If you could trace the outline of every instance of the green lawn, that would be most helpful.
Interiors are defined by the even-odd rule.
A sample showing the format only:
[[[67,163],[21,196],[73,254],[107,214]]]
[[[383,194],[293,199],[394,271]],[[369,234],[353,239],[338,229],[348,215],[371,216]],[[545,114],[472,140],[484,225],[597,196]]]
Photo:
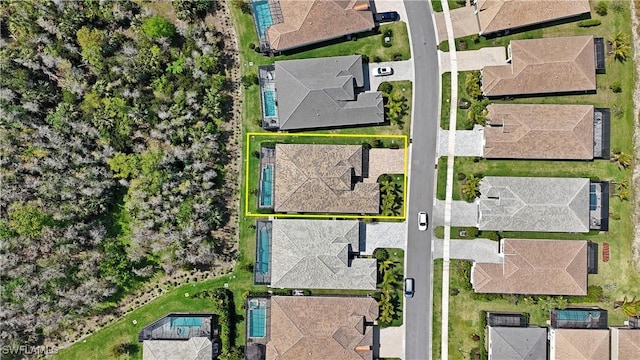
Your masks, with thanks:
[[[465,6],[464,2],[466,1],[462,0],[447,0],[449,6],[449,10],[451,10]],[[442,12],[443,10],[441,0],[432,0],[432,7],[434,12]]]
[[[530,324],[545,326],[548,319],[548,314],[543,312],[541,303],[536,304],[528,300],[519,299],[515,296],[507,296],[506,299],[482,300],[472,298],[472,290],[468,290],[468,282],[462,274],[464,268],[461,261],[452,260],[450,264],[450,287],[451,293],[449,297],[449,359],[468,359],[472,349],[479,347],[482,342],[473,342],[472,335],[477,334],[483,337],[484,329],[480,329],[480,311],[498,311],[525,312],[530,314]],[[433,331],[433,358],[440,358],[440,329],[442,278],[442,260],[436,260],[434,264]],[[625,318],[620,310],[613,310],[613,300],[621,300],[605,290],[604,302],[592,303],[571,303],[570,306],[598,306],[609,310],[609,325],[621,325]],[[596,275],[589,275],[589,285],[596,285],[593,280]],[[458,291],[457,295],[453,295]]]
[[[442,303],[442,288],[443,274],[442,269],[443,263],[443,259],[435,259],[432,268],[433,281],[433,285],[432,289],[433,293],[432,316],[432,359],[441,359],[441,335]]]
[[[442,84],[441,117],[440,126],[442,129],[449,130],[450,125],[451,93],[451,72],[442,73]],[[458,72],[458,102],[462,99],[470,100],[470,98],[466,91],[465,82],[467,72]],[[456,130],[465,130],[467,122],[467,110],[458,108],[456,114]],[[454,106],[458,106],[458,104],[454,104]]]
[[[122,358],[142,359],[142,348],[137,341],[137,334],[145,326],[172,312],[205,312],[211,309],[211,301],[207,299],[195,299],[190,296],[185,298],[186,292],[190,295],[205,289],[220,287],[227,283],[233,292],[237,313],[240,320],[237,324],[236,344],[243,344],[244,324],[243,295],[246,290],[259,288],[250,286],[252,274],[245,271],[237,271],[230,275],[226,275],[220,278],[181,286],[170,290],[164,295],[154,300],[123,317],[119,320],[70,347],[59,352],[54,358],[61,359],[68,359],[99,360],[117,358],[112,352],[113,347],[124,342],[128,342],[136,346],[136,350],[130,357],[122,355]],[[133,320],[137,320],[137,324],[133,324]]]

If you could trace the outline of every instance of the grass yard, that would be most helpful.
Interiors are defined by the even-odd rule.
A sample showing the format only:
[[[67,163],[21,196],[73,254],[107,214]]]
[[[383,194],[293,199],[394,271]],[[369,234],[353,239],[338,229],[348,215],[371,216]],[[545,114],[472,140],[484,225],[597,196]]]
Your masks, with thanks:
[[[494,311],[525,312],[530,314],[530,324],[545,326],[549,315],[544,309],[546,301],[540,301],[536,304],[532,299],[510,296],[500,299],[473,299],[467,278],[464,274],[465,268],[462,261],[452,260],[450,264],[449,329],[449,359],[468,359],[473,349],[481,346],[485,330],[480,328],[480,311]],[[442,275],[442,260],[436,260],[434,264],[433,331],[433,358],[440,358],[440,330]],[[625,318],[620,310],[613,310],[613,301],[620,299],[605,291],[603,302],[591,303],[570,303],[569,306],[598,306],[609,310],[609,325],[621,325]],[[473,334],[480,335],[481,341],[473,341]],[[592,280],[594,275],[589,276],[589,285],[597,285]]]
[[[466,0],[447,0],[449,6],[449,10],[454,10],[452,9],[460,8],[465,6]],[[441,0],[432,0],[431,3],[432,3],[432,7],[434,12],[442,12],[443,10],[442,4]]]
[[[137,340],[137,335],[144,327],[171,312],[205,312],[212,308],[211,300],[185,297],[185,293],[193,294],[202,290],[220,287],[227,283],[234,294],[237,317],[240,321],[237,324],[236,345],[244,344],[244,325],[243,294],[250,289],[257,289],[257,287],[250,286],[252,273],[237,270],[231,275],[226,275],[220,278],[181,286],[170,290],[164,295],[141,307],[105,328],[68,348],[59,352],[54,358],[59,359],[69,359],[98,360],[119,358],[112,353],[112,349],[119,344],[126,343],[134,344],[135,351],[129,356],[121,356],[122,359],[142,359],[142,347]],[[133,325],[133,320],[137,320],[137,324]]]
[[[441,359],[441,333],[442,305],[442,288],[443,274],[442,269],[443,263],[443,259],[435,259],[432,268],[433,284],[432,289],[433,293],[432,316],[432,359]]]
[[[451,72],[442,73],[442,84],[441,117],[440,126],[442,129],[449,130],[450,125],[451,97]],[[470,100],[470,96],[466,93],[465,82],[467,72],[458,72],[458,102],[462,99]],[[467,122],[467,110],[458,108],[456,114],[456,130],[466,130],[465,126]],[[454,104],[454,106],[458,106],[458,104]]]

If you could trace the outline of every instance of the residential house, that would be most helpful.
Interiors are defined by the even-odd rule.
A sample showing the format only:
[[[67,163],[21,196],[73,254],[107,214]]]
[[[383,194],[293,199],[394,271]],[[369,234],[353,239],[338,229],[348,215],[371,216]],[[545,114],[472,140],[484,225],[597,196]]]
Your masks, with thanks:
[[[490,97],[520,96],[546,94],[575,93],[592,93],[596,91],[596,72],[604,71],[604,49],[601,45],[596,54],[596,44],[602,45],[601,40],[595,41],[593,36],[574,36],[564,37],[518,40],[512,40],[508,47],[508,63],[503,65],[485,66],[482,70],[482,89],[485,96]]]
[[[171,313],[143,328],[138,335],[138,341],[143,343],[143,360],[209,360],[216,359],[219,353],[220,345],[217,324],[217,315],[210,313]]]
[[[357,221],[275,219],[270,221],[259,221],[257,226],[258,230],[258,244],[256,254],[256,270],[261,272],[257,278],[265,280],[263,274],[269,273],[268,283],[272,288],[339,289],[360,289],[375,290],[377,281],[377,259],[358,257],[364,224]],[[263,231],[266,227],[269,239],[261,239]],[[270,247],[266,248],[260,241],[269,241]],[[267,259],[264,254],[271,254]]]
[[[322,145],[300,144],[275,144],[275,154],[273,186],[273,207],[275,212],[286,213],[294,212],[303,213],[340,213],[375,214],[379,213],[380,197],[379,185],[374,182],[361,182],[368,175],[368,152],[359,145]]]
[[[506,177],[486,176],[480,182],[480,197],[478,203],[479,230],[583,233],[595,229],[608,230],[608,183],[593,182],[585,178]]]
[[[382,94],[377,91],[365,92],[364,72],[366,68],[360,55],[298,60],[276,61],[274,65],[260,66],[259,71],[263,117],[263,128],[270,130],[295,130],[379,124],[384,122],[384,107]]]
[[[308,0],[304,1],[296,0],[250,0],[254,21],[258,35],[260,50],[272,54],[319,43],[357,33],[369,31],[375,28],[375,24],[370,6],[369,0]]]
[[[597,244],[579,240],[540,240],[518,239],[502,239],[500,245],[500,253],[504,259],[503,263],[474,263],[472,267],[471,280],[474,291],[478,293],[493,293],[539,295],[566,295],[583,296],[587,295],[587,273],[597,273],[597,260],[598,252]]]
[[[540,327],[499,327],[487,326],[487,337],[488,359],[491,360],[547,360],[547,329]]]
[[[247,339],[245,349],[245,360],[296,360],[335,359],[372,360],[374,346],[374,322],[378,316],[378,305],[374,298],[366,297],[273,296],[269,298],[247,298]]]
[[[630,318],[626,327],[611,327],[611,360],[635,360],[640,358],[640,318],[636,317],[634,318]]]
[[[610,128],[609,113],[608,109],[595,109],[590,105],[554,105],[532,104],[488,104],[487,109],[487,125],[484,129],[484,157],[490,159],[543,159],[566,160],[591,160],[595,158],[610,158],[610,144],[609,140]]]
[[[549,331],[550,360],[596,360],[609,359],[610,355],[610,334],[607,325],[607,311],[597,308],[569,308],[565,309],[554,309],[551,313],[551,327]]]
[[[480,29],[479,34],[484,36],[499,35],[506,35],[511,32],[549,24],[561,22],[588,16],[590,12],[589,0],[556,0],[552,1],[536,0],[474,0],[473,2],[476,9],[475,13],[477,18]]]

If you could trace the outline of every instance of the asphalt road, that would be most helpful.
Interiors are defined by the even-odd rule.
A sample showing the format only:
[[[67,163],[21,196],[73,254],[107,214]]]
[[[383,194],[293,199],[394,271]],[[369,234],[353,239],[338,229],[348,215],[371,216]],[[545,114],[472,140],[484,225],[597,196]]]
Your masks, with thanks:
[[[440,84],[434,26],[429,5],[427,0],[404,0],[407,16],[407,21],[410,25],[415,71],[414,91],[415,99],[413,110],[415,116],[412,130],[411,171],[409,179],[408,218],[408,239],[405,268],[407,277],[415,278],[415,296],[405,301],[405,360],[425,360],[431,358],[431,335],[430,320],[432,307],[430,303],[432,258],[431,250],[432,232],[430,227],[428,231],[418,231],[417,212],[424,209],[431,216],[434,200],[434,180],[437,131],[439,124],[438,112]]]

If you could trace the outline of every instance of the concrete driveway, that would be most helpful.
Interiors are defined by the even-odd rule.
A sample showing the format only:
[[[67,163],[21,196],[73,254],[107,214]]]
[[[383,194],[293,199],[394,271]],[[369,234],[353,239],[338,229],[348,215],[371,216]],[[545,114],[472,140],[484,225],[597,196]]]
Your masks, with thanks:
[[[369,151],[369,160],[368,177],[363,179],[363,182],[368,183],[376,183],[381,174],[404,174],[404,162],[405,153],[404,149],[371,148]],[[402,146],[404,144],[398,144]]]
[[[463,51],[457,51],[456,54],[458,71],[462,71],[481,70],[484,66],[503,65],[507,63],[507,56],[506,47],[499,46],[501,47],[488,47],[477,50]],[[440,61],[440,72],[442,73],[451,71],[450,54],[451,53],[439,51],[438,53]]]
[[[451,226],[460,227],[478,227],[478,206],[477,202],[471,203],[464,201],[452,201],[452,207],[451,211],[452,215],[451,220]],[[433,226],[444,226],[444,216],[445,200],[435,200],[432,218]]]
[[[380,329],[380,339],[379,358],[404,358],[404,340],[405,330],[404,325],[397,327],[389,327]]]
[[[407,224],[403,222],[404,223],[379,222],[379,223],[365,223],[364,248],[363,255],[372,255],[374,250],[377,248],[395,248],[406,249],[406,236]]]
[[[455,147],[454,152],[455,156],[466,156],[479,157],[483,156],[484,131],[484,127],[475,124],[473,130],[459,130],[455,132]],[[444,130],[440,128],[438,137],[439,141],[438,156],[447,156],[448,152],[448,148],[449,130]]]
[[[394,11],[398,12],[400,16],[400,21],[407,22],[407,16],[406,11],[403,0],[374,0],[373,3],[374,3],[375,11],[378,13]]]
[[[413,60],[412,59],[404,61],[385,62],[377,63],[369,63],[369,74],[370,90],[375,91],[378,87],[381,82],[387,81],[394,81],[407,80],[414,81]],[[388,76],[382,76],[378,77],[373,75],[372,70],[377,67],[383,67],[386,66],[393,68],[393,74]]]
[[[475,6],[471,6],[467,1],[467,6],[449,11],[450,13],[453,29],[454,38],[458,38],[479,33],[480,28],[475,12]],[[435,16],[437,31],[438,43],[447,40],[447,31],[443,12],[437,12]]]
[[[498,255],[498,242],[487,239],[476,239],[472,240],[450,240],[450,259],[471,260],[476,262],[503,263],[503,258]],[[442,258],[444,240],[436,239],[434,242],[434,249],[433,258]]]

